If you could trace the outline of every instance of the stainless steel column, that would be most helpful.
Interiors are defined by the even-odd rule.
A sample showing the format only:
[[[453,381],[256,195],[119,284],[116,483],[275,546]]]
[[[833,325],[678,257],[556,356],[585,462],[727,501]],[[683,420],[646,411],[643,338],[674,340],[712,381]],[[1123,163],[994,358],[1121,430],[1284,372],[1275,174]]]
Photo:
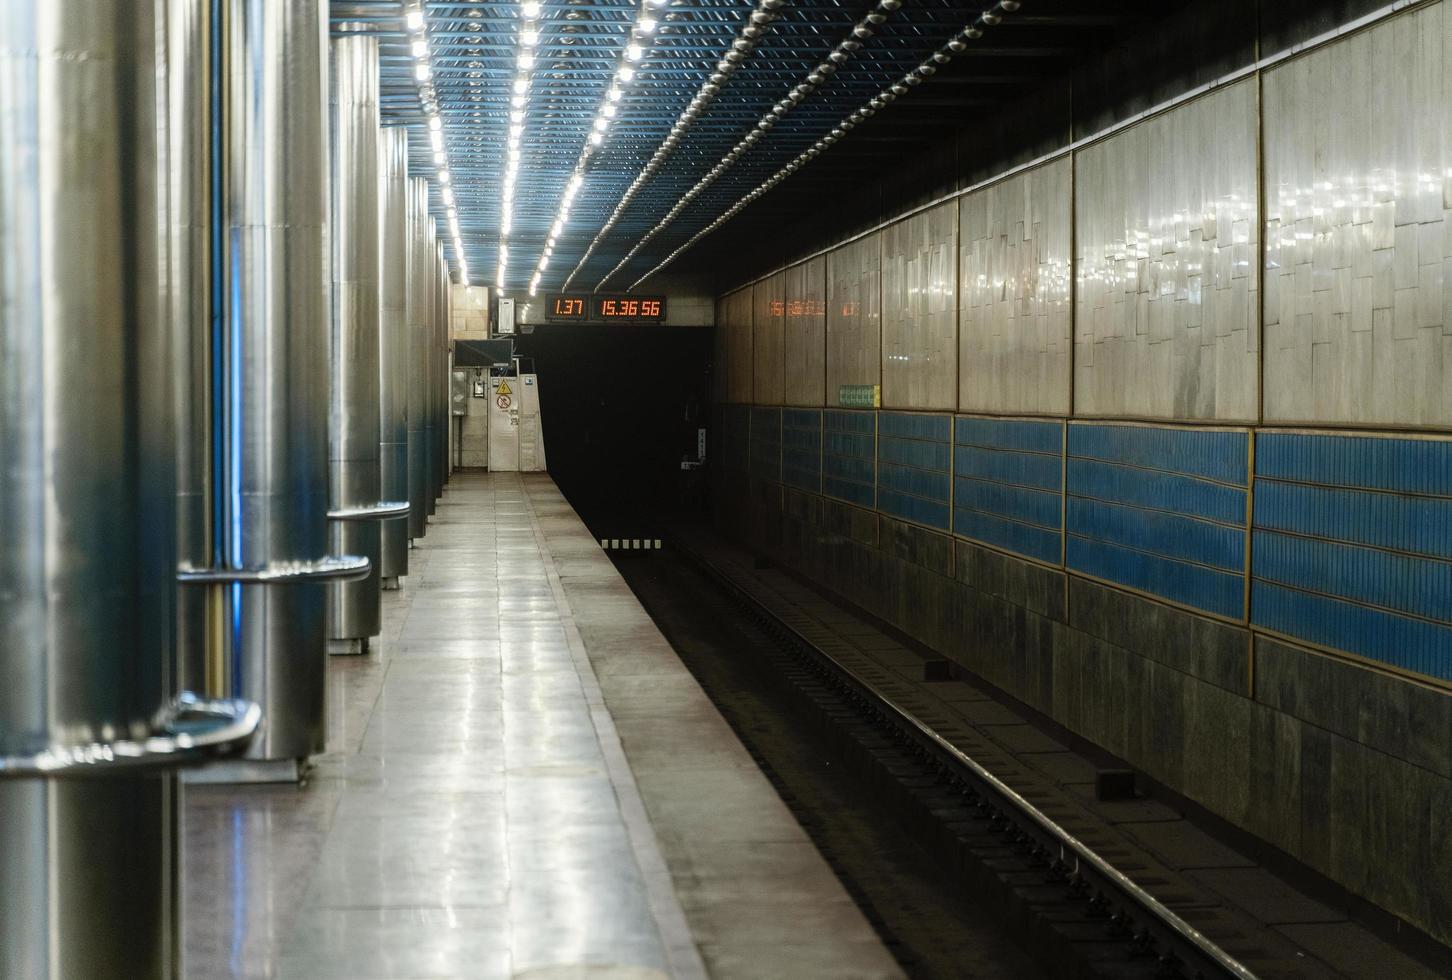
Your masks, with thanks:
[[[433,215],[426,218],[427,231],[422,261],[425,283],[425,305],[423,369],[425,376],[426,395],[425,428],[425,505],[428,516],[435,513],[438,493],[437,474],[437,392],[438,382],[436,364],[437,332],[437,257],[438,241],[437,220]]]
[[[414,176],[409,182],[410,228],[408,258],[408,300],[409,366],[410,378],[408,398],[408,494],[410,503],[409,536],[414,539],[423,537],[426,531],[428,482],[426,433],[427,397],[427,362],[428,284],[427,241],[428,221],[427,208],[428,186],[426,179]]]
[[[164,77],[166,7],[136,0],[0,1],[0,458],[0,913],[0,976],[9,978],[174,977],[179,971],[176,920],[176,787],[168,767],[195,754],[178,739],[174,631],[177,562],[175,420],[177,329],[167,291],[171,200]],[[216,733],[196,730],[199,743]]]
[[[380,501],[379,443],[380,381],[379,75],[378,38],[355,33],[332,41],[333,77],[332,100],[332,238],[333,302],[330,351],[329,474],[331,526],[330,543],[334,552],[367,556],[375,567],[365,579],[328,585],[327,634],[330,640],[344,641],[344,652],[361,652],[382,627],[378,567],[381,544],[379,521],[368,516]]]
[[[167,0],[168,170],[172,176],[168,212],[171,228],[169,266],[170,310],[179,328],[175,376],[177,435],[177,547],[180,564],[204,569],[214,564],[216,544],[213,501],[212,378],[214,295],[211,282],[213,251],[212,191],[215,160],[212,150],[213,32],[209,0]],[[226,694],[220,637],[222,594],[218,585],[194,585],[177,591],[177,638],[181,687],[212,697]]]
[[[439,289],[436,341],[436,360],[439,383],[437,394],[437,477],[438,491],[441,496],[448,477],[450,453],[449,446],[452,423],[450,412],[450,373],[449,369],[450,289],[448,266],[442,240],[439,244],[437,261]]]
[[[405,126],[392,126],[381,129],[381,206],[380,355],[379,374],[380,396],[380,482],[383,496],[389,500],[408,501],[408,430],[409,334],[407,318],[408,192],[408,134]],[[382,522],[380,575],[384,588],[396,587],[399,578],[408,574],[408,520],[396,519]]]
[[[254,778],[296,778],[297,761],[322,749],[324,736],[325,600],[322,577],[366,569],[366,563],[328,558],[328,303],[325,289],[327,12],[324,0],[224,0],[223,107],[223,311],[219,417],[215,432],[220,442],[218,578],[225,579],[224,650],[230,692],[261,703],[268,721],[264,733],[252,744],[248,757],[277,764]]]

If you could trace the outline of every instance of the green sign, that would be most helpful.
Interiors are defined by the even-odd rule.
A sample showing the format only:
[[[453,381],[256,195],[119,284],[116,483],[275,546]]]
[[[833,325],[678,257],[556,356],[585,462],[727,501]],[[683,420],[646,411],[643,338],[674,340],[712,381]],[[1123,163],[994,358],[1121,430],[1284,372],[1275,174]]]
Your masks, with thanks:
[[[840,385],[838,395],[839,405],[852,408],[875,408],[880,407],[880,385]]]

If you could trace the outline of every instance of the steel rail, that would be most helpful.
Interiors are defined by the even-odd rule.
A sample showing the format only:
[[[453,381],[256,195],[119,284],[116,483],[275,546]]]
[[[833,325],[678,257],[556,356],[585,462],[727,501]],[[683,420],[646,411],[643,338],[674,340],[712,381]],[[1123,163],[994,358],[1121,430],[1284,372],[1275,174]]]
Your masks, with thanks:
[[[1180,965],[1187,966],[1197,961],[1215,972],[1209,975],[1258,980],[1258,975],[1039,809],[1033,803],[887,695],[825,651],[791,625],[774,614],[705,556],[692,552],[691,557],[732,593],[790,636],[796,646],[839,677],[967,773],[1001,803],[999,814],[1023,828],[1048,849],[1058,848],[1060,862],[1073,861],[1068,873],[1096,884],[1101,895],[1117,893],[1122,907],[1178,957]],[[1208,976],[1202,969],[1197,976]]]

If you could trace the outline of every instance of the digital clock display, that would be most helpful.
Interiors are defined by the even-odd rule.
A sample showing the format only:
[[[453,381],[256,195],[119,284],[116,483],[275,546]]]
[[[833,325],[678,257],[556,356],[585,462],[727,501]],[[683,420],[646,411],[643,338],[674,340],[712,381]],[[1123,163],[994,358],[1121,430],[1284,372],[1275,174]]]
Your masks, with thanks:
[[[591,312],[591,319],[607,322],[659,323],[665,319],[666,301],[665,296],[601,295],[592,297]]]
[[[567,320],[582,321],[586,319],[587,313],[587,297],[580,295],[568,295],[562,294],[549,296],[547,305],[546,316],[548,320]]]

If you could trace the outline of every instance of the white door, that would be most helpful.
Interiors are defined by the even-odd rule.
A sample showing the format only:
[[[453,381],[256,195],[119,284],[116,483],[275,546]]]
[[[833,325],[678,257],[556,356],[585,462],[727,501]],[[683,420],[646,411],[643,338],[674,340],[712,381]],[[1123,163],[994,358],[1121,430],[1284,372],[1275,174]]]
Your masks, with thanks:
[[[496,472],[518,471],[520,467],[520,419],[521,397],[518,391],[521,382],[516,378],[491,377],[489,381],[489,470]]]

